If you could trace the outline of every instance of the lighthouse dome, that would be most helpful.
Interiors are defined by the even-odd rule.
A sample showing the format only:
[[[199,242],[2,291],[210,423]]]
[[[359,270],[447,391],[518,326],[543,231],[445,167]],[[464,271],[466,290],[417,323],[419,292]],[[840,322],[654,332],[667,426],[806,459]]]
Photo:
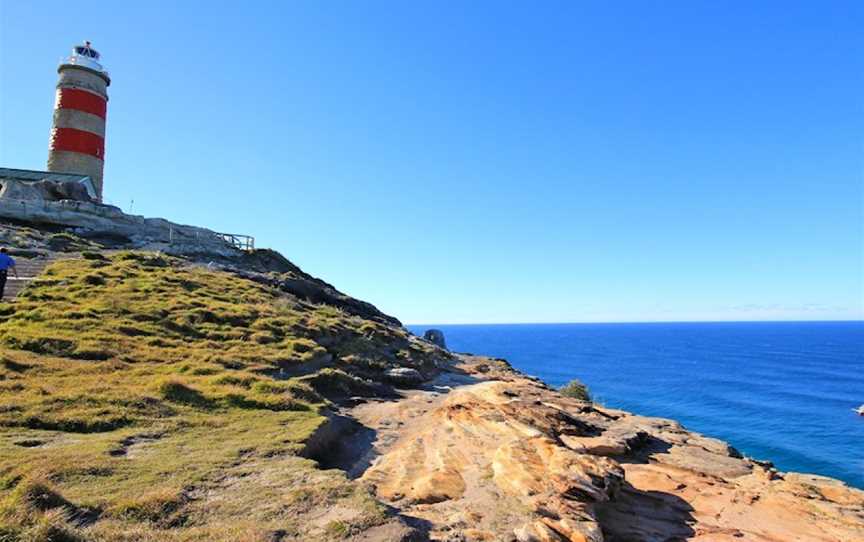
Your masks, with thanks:
[[[101,55],[94,49],[89,41],[86,41],[81,44],[73,46],[72,53],[68,58],[61,61],[61,65],[70,65],[86,67],[104,74],[107,76],[107,72],[100,62]]]

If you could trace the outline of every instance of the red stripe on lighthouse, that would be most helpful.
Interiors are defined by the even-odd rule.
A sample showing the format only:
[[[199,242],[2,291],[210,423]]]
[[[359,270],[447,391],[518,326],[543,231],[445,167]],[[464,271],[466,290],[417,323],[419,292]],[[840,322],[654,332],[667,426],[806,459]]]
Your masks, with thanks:
[[[105,98],[84,90],[69,88],[60,88],[57,93],[56,108],[72,109],[92,114],[105,119],[107,106]]]
[[[93,156],[100,159],[104,159],[104,139],[98,135],[85,131],[72,128],[54,128],[51,135],[50,148],[52,150],[76,152]]]

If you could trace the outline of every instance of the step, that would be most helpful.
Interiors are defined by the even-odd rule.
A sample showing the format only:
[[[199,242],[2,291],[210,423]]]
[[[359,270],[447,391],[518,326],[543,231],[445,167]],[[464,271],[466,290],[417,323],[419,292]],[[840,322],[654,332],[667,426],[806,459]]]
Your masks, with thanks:
[[[7,301],[13,300],[32,280],[38,277],[49,263],[53,260],[52,258],[24,259],[20,257],[16,259],[16,265],[17,277],[10,273],[8,277],[2,300]]]

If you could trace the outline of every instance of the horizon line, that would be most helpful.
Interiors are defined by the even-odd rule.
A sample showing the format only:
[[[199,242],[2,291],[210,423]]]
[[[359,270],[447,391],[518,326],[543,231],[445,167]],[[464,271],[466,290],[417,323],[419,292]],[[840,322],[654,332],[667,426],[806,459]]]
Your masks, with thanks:
[[[864,318],[858,319],[835,319],[801,320],[790,319],[786,320],[653,320],[633,321],[629,320],[611,321],[547,321],[525,322],[462,322],[448,323],[444,322],[434,323],[424,323],[404,322],[402,326],[433,326],[508,325],[585,325],[600,324],[604,325],[627,324],[699,324],[722,323],[864,323]]]

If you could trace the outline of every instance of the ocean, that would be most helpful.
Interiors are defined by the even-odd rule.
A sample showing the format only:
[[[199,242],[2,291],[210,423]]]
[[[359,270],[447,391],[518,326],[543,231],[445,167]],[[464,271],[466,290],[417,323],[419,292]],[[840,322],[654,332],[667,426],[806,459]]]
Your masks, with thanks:
[[[780,470],[812,473],[837,478],[857,488],[864,488],[864,418],[852,411],[864,402],[864,322],[751,322],[736,323],[535,324],[407,326],[417,335],[432,327],[441,329],[451,350],[505,358],[518,369],[557,387],[575,378],[585,382],[597,402],[643,415],[676,419],[689,429],[726,441],[746,455],[773,462]]]

